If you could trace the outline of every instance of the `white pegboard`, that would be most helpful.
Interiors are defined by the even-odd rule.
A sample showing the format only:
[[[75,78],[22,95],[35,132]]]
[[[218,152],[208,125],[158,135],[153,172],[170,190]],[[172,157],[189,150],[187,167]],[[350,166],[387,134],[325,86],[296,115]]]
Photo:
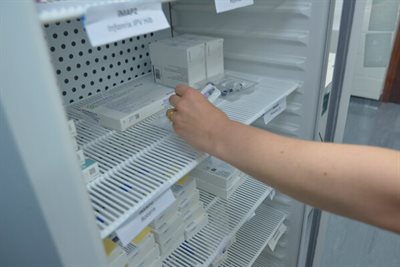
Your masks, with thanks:
[[[106,91],[114,87],[138,77],[151,72],[151,65],[148,44],[156,40],[169,37],[171,33],[169,29],[167,30],[146,34],[101,46],[93,48],[90,44],[80,18],[48,24],[44,24],[45,36],[47,40],[50,53],[65,106],[74,103],[93,95]]]

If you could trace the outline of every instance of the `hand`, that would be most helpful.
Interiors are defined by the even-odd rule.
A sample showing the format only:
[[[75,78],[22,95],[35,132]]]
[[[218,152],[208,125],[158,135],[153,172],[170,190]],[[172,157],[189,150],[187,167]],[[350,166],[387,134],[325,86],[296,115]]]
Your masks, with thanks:
[[[197,90],[182,84],[176,86],[176,95],[171,96],[169,100],[172,106],[175,108],[170,117],[174,128],[177,134],[187,141],[192,146],[199,150],[212,154],[218,143],[218,138],[222,137],[227,128],[226,126],[231,122],[225,114],[214,106]]]

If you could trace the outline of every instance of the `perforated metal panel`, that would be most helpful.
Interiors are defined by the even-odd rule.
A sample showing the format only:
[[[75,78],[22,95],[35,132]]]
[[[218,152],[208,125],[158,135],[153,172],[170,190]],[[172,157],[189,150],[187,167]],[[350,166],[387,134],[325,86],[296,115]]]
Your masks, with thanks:
[[[76,19],[44,25],[45,34],[52,60],[63,99],[65,104],[75,103],[92,95],[106,91],[123,83],[151,72],[151,66],[149,54],[149,43],[159,39],[170,37],[170,31],[166,30],[130,38],[94,48],[90,44],[83,26],[79,18]]]

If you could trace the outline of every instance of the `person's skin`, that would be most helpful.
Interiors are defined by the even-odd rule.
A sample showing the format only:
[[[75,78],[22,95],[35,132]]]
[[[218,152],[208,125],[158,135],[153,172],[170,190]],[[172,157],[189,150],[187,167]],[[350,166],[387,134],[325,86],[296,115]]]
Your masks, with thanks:
[[[214,106],[196,90],[184,85],[177,85],[176,94],[170,97],[170,103],[175,108],[170,117],[175,131],[191,145],[196,149],[206,152],[231,164],[246,173],[266,183],[282,192],[310,205],[338,214],[362,221],[400,234],[400,152],[387,149],[363,146],[335,144],[305,141],[283,137],[262,130],[229,120],[225,114]]]

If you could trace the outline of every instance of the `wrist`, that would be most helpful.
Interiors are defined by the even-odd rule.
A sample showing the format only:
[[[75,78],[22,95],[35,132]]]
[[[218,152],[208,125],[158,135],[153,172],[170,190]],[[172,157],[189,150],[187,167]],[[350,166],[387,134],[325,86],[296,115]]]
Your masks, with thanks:
[[[234,129],[235,122],[227,118],[225,120],[220,122],[217,126],[213,128],[211,132],[210,139],[211,142],[209,142],[210,146],[208,151],[207,152],[212,155],[221,158],[226,153],[228,144],[227,145],[229,138],[229,134],[233,132],[233,127]]]

